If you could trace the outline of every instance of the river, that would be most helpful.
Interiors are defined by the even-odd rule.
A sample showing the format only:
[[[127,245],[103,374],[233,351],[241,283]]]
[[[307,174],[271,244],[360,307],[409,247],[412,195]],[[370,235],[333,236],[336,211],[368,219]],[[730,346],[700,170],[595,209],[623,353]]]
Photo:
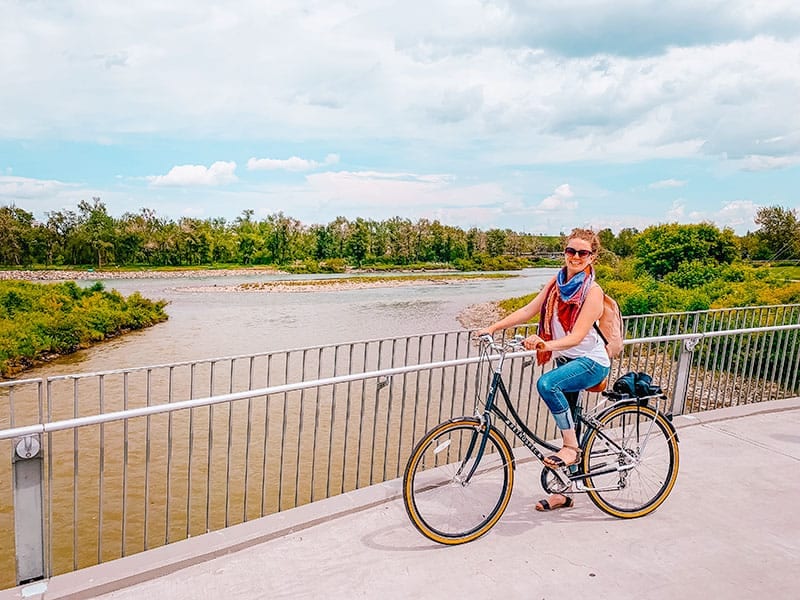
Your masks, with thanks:
[[[287,401],[281,397],[212,410],[184,411],[176,414],[51,434],[48,464],[52,519],[52,567],[55,574],[116,557],[120,547],[125,554],[172,540],[225,526],[230,506],[253,517],[279,508],[283,498],[310,496],[315,476],[321,481],[330,474],[339,477],[343,489],[353,489],[359,481],[359,465],[370,465],[389,451],[360,441],[378,422],[379,407],[374,394],[367,399],[363,387],[355,386],[350,394],[340,394],[334,406],[331,388]],[[468,306],[523,295],[540,289],[556,269],[528,269],[504,279],[476,279],[387,287],[278,293],[213,291],[213,287],[287,279],[285,275],[273,274],[102,280],[107,289],[116,289],[125,296],[139,290],[147,298],[168,300],[168,321],[61,358],[23,374],[22,379],[103,371],[295,349],[304,347],[462,330],[458,317]],[[317,437],[313,421],[294,432],[306,406],[306,420],[318,410],[327,410],[330,423],[348,421],[352,404],[353,418],[360,413],[363,423],[353,423],[350,446],[343,433],[329,433],[333,463],[319,460],[298,440]],[[57,420],[99,411],[96,382],[81,383],[81,400],[73,400],[79,385],[66,379],[53,387],[52,417]],[[121,410],[123,397],[134,405],[142,404],[143,379],[131,377],[130,382],[107,377],[104,381],[105,410]],[[34,422],[37,407],[35,386],[9,394],[8,411],[22,410],[16,424]],[[13,530],[11,487],[0,485],[0,536],[8,538]],[[14,552],[0,552],[0,588],[13,584]],[[402,413],[395,408],[381,420],[402,433]],[[0,463],[0,483],[10,481],[10,463]],[[14,422],[0,405],[0,429]],[[189,388],[175,384],[176,399],[185,397]],[[406,429],[406,447],[413,443],[414,424]],[[163,399],[156,376],[151,397]],[[287,437],[280,427],[284,417],[291,423]],[[395,440],[390,454],[397,458],[400,442]],[[398,388],[395,398],[405,407],[405,398]],[[245,475],[252,461],[262,466]],[[437,394],[423,391],[428,401]],[[10,455],[10,441],[2,447]],[[241,482],[228,488],[229,479]],[[247,429],[247,435],[230,435]]]
[[[308,279],[312,276],[292,276],[272,274],[220,277],[102,280],[107,289],[116,289],[125,296],[139,290],[145,298],[169,300],[166,322],[81,351],[25,373],[22,377],[44,377],[69,373],[98,371],[254,353],[461,329],[457,316],[470,305],[524,295],[540,289],[556,269],[525,269],[506,279],[476,279],[457,282],[346,290],[279,293],[258,291],[238,292],[192,291],[193,288],[285,279]],[[95,281],[87,280],[79,284],[90,285]]]

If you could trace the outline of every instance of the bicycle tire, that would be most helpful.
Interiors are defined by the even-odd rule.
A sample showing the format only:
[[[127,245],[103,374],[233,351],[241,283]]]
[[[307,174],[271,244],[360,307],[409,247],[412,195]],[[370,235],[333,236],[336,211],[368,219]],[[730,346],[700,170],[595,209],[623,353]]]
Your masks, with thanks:
[[[508,505],[514,481],[514,463],[512,451],[505,437],[494,427],[490,428],[485,448],[477,468],[468,482],[464,483],[461,478],[473,469],[481,438],[484,434],[483,426],[478,418],[463,417],[442,423],[430,430],[415,446],[408,461],[403,477],[403,499],[409,519],[419,532],[429,539],[442,544],[453,545],[469,542],[485,534],[495,525]],[[464,459],[471,446],[472,452],[464,464]]]
[[[648,406],[638,406],[632,404],[612,408],[598,417],[602,434],[596,429],[591,430],[585,442],[583,464],[584,472],[589,474],[603,470],[612,470],[606,474],[588,475],[584,482],[589,497],[598,508],[609,515],[621,518],[637,518],[651,513],[663,503],[673,489],[679,469],[679,452],[676,432],[663,414]],[[624,450],[618,450],[602,436],[609,437]],[[625,466],[627,470],[616,470],[616,466]]]

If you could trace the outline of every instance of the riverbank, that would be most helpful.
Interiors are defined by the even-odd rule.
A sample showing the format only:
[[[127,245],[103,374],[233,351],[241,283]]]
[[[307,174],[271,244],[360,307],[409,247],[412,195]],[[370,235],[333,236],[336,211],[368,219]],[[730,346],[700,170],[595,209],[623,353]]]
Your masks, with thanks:
[[[162,300],[152,301],[135,292],[126,298],[115,291],[106,292],[101,285],[82,287],[73,282],[52,282],[41,284],[25,281],[2,281],[0,288],[0,377],[6,378],[59,357],[130,332],[151,326],[169,319],[165,309],[167,301]]]
[[[253,267],[252,268],[216,269],[143,270],[29,270],[0,270],[0,280],[47,281],[80,281],[101,279],[106,280],[195,278],[242,276],[266,274],[285,274],[285,272],[272,268]]]
[[[467,307],[456,316],[458,321],[466,330],[475,330],[484,328],[502,318],[505,314],[500,308],[498,302],[486,302],[471,305]]]
[[[223,292],[260,292],[279,293],[333,291],[427,285],[447,285],[455,283],[462,283],[478,279],[504,279],[514,275],[494,273],[478,274],[437,274],[427,273],[425,274],[403,274],[368,276],[357,275],[322,279],[292,279],[242,283],[227,285],[219,285],[181,286],[174,289],[186,292],[206,293]]]
[[[0,280],[23,279],[42,285],[76,280],[81,288],[98,281],[104,282],[107,289],[120,289],[125,296],[138,291],[146,297],[167,298],[170,305],[178,302],[176,331],[161,337],[157,352],[163,353],[165,345],[179,347],[176,360],[192,357],[241,352],[261,348],[265,343],[288,347],[306,343],[313,344],[320,342],[320,325],[301,330],[293,329],[284,342],[276,342],[275,335],[285,335],[276,329],[275,314],[294,315],[293,310],[263,311],[263,306],[302,305],[313,292],[364,290],[364,298],[371,297],[383,287],[390,296],[376,310],[381,312],[385,303],[411,294],[414,298],[423,287],[451,289],[456,296],[462,296],[460,283],[487,281],[502,279],[513,281],[518,274],[443,272],[418,272],[340,276],[312,279],[291,278],[286,274],[266,269],[247,269],[131,271],[0,270]],[[475,330],[494,322],[502,315],[494,302],[481,302],[474,285],[462,288],[477,304],[460,303],[462,307],[448,317],[466,329]],[[207,331],[207,320],[216,318],[225,324],[224,335],[192,345],[193,351],[184,355],[186,345],[179,341],[187,338],[198,339],[198,328],[183,329],[185,307],[195,307],[198,298],[207,298],[204,302],[201,331]],[[332,293],[325,306],[330,305],[337,315],[326,317],[326,322],[337,322],[336,330],[359,331],[353,336],[393,335],[406,330],[390,326],[380,329],[380,333],[371,325],[366,332],[359,329],[360,317],[355,320],[342,320],[337,293]],[[429,323],[427,329],[434,330],[440,327],[436,311],[430,311],[411,302],[385,310],[401,322],[410,318],[417,322]],[[270,332],[269,340],[241,345],[243,332],[231,336],[231,323],[246,321],[251,324],[263,319],[254,315],[263,315],[264,325],[261,330]],[[62,349],[58,352],[43,352],[27,364],[17,363],[23,370],[48,362],[70,353]],[[137,364],[146,362],[153,350],[143,350],[143,356],[129,355],[123,359]],[[302,300],[277,300],[281,296],[296,296],[290,292],[307,292]],[[232,304],[243,307],[241,315],[226,309]],[[332,341],[339,341],[342,333],[324,334]],[[235,299],[226,297],[226,292],[249,292],[237,294]],[[107,334],[98,342],[102,344],[113,337]],[[247,326],[248,336],[259,327]],[[110,368],[105,362],[101,362],[96,368]],[[90,344],[77,345],[73,348],[84,348]],[[242,283],[250,287],[236,287]],[[22,371],[14,368],[15,375]],[[167,311],[173,313],[168,304]]]

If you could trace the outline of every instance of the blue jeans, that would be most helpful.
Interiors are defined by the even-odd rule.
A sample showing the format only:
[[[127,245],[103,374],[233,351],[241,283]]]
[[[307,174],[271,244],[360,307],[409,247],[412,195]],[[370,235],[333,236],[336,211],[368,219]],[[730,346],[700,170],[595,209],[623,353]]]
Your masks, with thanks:
[[[576,392],[596,385],[609,375],[610,369],[588,358],[581,357],[570,361],[543,374],[537,381],[537,390],[553,415],[560,430],[574,429],[575,425],[572,412],[564,392]]]

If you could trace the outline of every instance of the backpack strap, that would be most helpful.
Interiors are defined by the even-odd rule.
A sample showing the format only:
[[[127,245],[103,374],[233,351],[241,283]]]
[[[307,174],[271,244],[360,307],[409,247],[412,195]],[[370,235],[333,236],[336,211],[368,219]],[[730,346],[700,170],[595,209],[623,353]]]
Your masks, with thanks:
[[[593,325],[596,331],[606,346],[609,344],[608,340],[604,334],[602,332],[599,326],[599,321],[595,321]],[[596,282],[593,282],[593,286],[601,287]],[[605,292],[602,293],[605,295]],[[601,290],[602,292],[602,287]]]
[[[602,332],[599,326],[597,321],[595,321],[593,325],[594,325],[594,328],[606,346],[609,343],[606,337]]]

